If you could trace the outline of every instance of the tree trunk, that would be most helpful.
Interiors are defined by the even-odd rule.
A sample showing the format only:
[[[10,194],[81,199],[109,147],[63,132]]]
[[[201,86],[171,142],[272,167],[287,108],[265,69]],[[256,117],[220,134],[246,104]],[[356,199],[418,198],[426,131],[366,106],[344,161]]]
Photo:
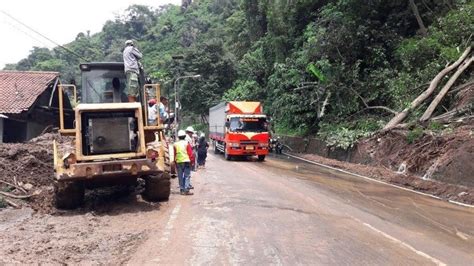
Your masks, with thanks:
[[[445,75],[460,65],[465,59],[471,51],[470,45],[464,52],[458,60],[438,73],[436,77],[430,82],[429,88],[416,98],[409,106],[399,113],[387,123],[383,129],[384,132],[391,129],[404,120],[412,110],[416,108],[432,94],[436,88],[438,84]]]
[[[415,0],[409,0],[409,4],[415,16],[418,23],[420,29],[420,33],[424,36],[428,35],[427,34],[427,28],[426,28],[420,15],[417,7],[414,1]]]
[[[420,122],[423,122],[429,119],[432,115],[434,111],[444,97],[455,82],[460,75],[468,68],[473,61],[474,57],[471,57],[471,58],[464,62],[458,69],[441,90],[435,98],[431,103],[425,112],[420,119]]]

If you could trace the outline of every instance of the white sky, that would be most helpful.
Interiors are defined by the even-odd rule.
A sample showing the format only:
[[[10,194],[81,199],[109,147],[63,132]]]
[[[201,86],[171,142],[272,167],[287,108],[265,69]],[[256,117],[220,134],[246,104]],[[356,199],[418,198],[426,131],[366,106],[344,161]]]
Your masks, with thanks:
[[[0,70],[8,63],[15,63],[28,56],[29,52],[33,46],[52,48],[57,46],[31,31],[12,19],[5,15],[2,10],[47,37],[60,44],[64,44],[73,41],[79,32],[85,32],[90,29],[91,34],[99,32],[104,24],[108,20],[113,20],[117,14],[121,14],[128,6],[135,4],[145,5],[155,7],[170,3],[180,5],[182,0],[75,0],[71,1],[63,0],[0,0]]]

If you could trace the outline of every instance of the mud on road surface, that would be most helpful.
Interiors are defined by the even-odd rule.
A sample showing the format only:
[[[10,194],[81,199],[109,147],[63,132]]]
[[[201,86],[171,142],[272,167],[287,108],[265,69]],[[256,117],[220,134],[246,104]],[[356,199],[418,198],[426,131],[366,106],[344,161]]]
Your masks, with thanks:
[[[86,191],[85,203],[81,208],[71,211],[61,211],[54,208],[53,195],[53,139],[60,144],[70,140],[55,133],[47,133],[26,143],[0,144],[0,191],[19,196],[34,195],[25,200],[3,197],[21,207],[17,209],[13,208],[0,209],[0,264],[23,263],[62,263],[71,264],[81,263],[85,264],[96,263],[119,264],[124,262],[153,227],[155,221],[169,203],[151,203],[142,199],[143,183],[139,183],[137,187],[112,187]]]
[[[249,214],[262,214],[276,215],[268,221],[276,224],[282,221],[273,208],[275,196],[282,205],[281,212],[291,211],[294,215],[285,217],[292,221],[293,230],[301,230],[301,224],[293,221],[295,213],[301,214],[305,220],[308,216],[319,219],[311,210],[300,212],[300,200],[295,200],[289,208],[287,187],[294,186],[292,192],[296,198],[302,197],[314,203],[318,210],[327,199],[325,191],[342,180],[331,178],[315,178],[313,169],[307,173],[310,184],[294,178],[293,173],[282,174],[280,167],[294,164],[283,161],[258,163],[252,162],[228,162],[219,157],[210,156],[210,166],[203,172],[209,174],[199,183],[199,176],[193,183],[197,189],[197,195],[185,198],[175,197],[177,188],[176,179],[172,181],[172,196],[169,202],[155,204],[144,201],[140,194],[143,189],[143,183],[132,189],[125,187],[116,187],[87,191],[84,207],[73,211],[60,211],[53,208],[52,193],[52,140],[63,141],[57,134],[46,134],[27,143],[0,145],[0,179],[13,185],[0,184],[0,189],[16,195],[27,194],[36,194],[27,201],[14,201],[23,207],[19,209],[11,208],[0,210],[0,264],[22,263],[111,264],[122,264],[137,261],[145,261],[150,258],[139,254],[154,254],[159,251],[162,261],[176,262],[179,256],[174,251],[184,248],[196,254],[188,258],[199,260],[201,251],[216,250],[213,246],[203,242],[203,235],[211,241],[217,237],[216,232],[221,233],[218,243],[230,248],[229,255],[234,254],[232,237],[254,225],[258,219],[247,219]],[[255,235],[255,244],[274,245],[272,238],[279,240],[282,232],[295,236],[284,222],[276,232],[267,227],[268,238]],[[186,234],[167,225],[173,216],[172,211],[178,202],[182,203],[183,213],[189,214],[178,219],[179,227],[190,231]],[[225,225],[232,218],[235,224],[249,222],[240,228],[231,229],[217,225],[210,218],[215,219],[213,211],[217,211]],[[322,241],[334,241],[333,231],[327,230],[328,239],[321,239],[321,232],[315,232],[313,240],[281,245],[282,250],[318,239]],[[364,166],[357,166],[379,177],[387,178],[391,170]],[[465,241],[472,241],[472,230],[468,229],[458,233],[458,225],[454,233],[448,230],[450,234]],[[328,202],[332,204],[359,197],[345,194]],[[157,248],[158,244],[172,237],[177,239],[176,245]],[[355,166],[336,161],[326,161],[327,164],[342,168]],[[471,190],[463,194],[456,191],[449,192],[443,185],[440,190],[455,195],[469,196],[474,194]],[[319,230],[323,224],[312,222],[305,229]],[[249,199],[262,193],[269,201],[262,203],[260,198],[254,199],[255,205]],[[229,164],[240,167],[238,172],[226,173]],[[209,223],[203,223],[195,219],[200,215],[208,215]],[[400,204],[395,200],[383,203],[375,202],[385,208],[387,204]],[[306,252],[301,255],[311,262],[312,252]],[[364,193],[360,204],[368,209],[371,205],[365,206],[366,197]],[[194,249],[189,249],[189,235],[195,243]],[[348,236],[344,229],[339,235],[341,240]],[[409,184],[403,176],[397,182]],[[233,217],[234,212],[241,212],[241,217]],[[317,180],[330,183],[319,186]],[[243,211],[242,204],[249,208],[249,212]],[[352,193],[352,182],[350,188],[343,193]],[[301,233],[300,237],[309,237],[308,233]],[[382,212],[373,210],[379,216],[388,210]],[[244,180],[237,175],[246,173]],[[418,177],[411,182],[421,182]],[[354,243],[359,243],[358,238],[353,238]],[[364,245],[374,240],[362,241]],[[311,196],[324,199],[312,200]],[[168,258],[172,252],[176,257]],[[297,167],[296,176],[301,174]],[[219,201],[226,206],[216,205]],[[394,218],[381,219],[385,222]],[[335,247],[334,251],[345,250]],[[400,228],[404,228],[405,224],[400,223]],[[331,210],[340,208],[329,206]],[[262,259],[258,254],[254,254],[257,258]],[[343,205],[349,208],[353,204]],[[402,213],[395,213],[398,218]],[[254,183],[259,179],[260,185]],[[256,229],[252,233],[261,231]],[[340,193],[339,186],[336,191]]]
[[[92,263],[121,264],[127,261],[136,248],[156,225],[155,221],[167,209],[168,203],[150,203],[143,200],[140,195],[134,192],[116,190],[112,191],[101,191],[102,194],[89,195],[90,202],[83,208],[73,211],[57,211],[53,214],[36,212],[30,208],[14,209],[6,209],[0,212],[0,264],[11,263],[45,263],[88,264]]]
[[[350,161],[341,161],[314,154],[296,153],[291,154],[322,164],[341,169],[382,181],[440,197],[446,200],[451,200],[472,205],[474,204],[474,156],[474,124],[456,127],[452,132],[442,133],[426,132],[410,144],[407,140],[407,130],[395,130],[385,133],[381,133],[358,142],[356,148],[350,152]]]
[[[425,180],[412,174],[401,174],[382,166],[375,166],[351,163],[335,160],[312,154],[296,154],[303,158],[314,162],[341,169],[346,170],[352,173],[358,174],[410,189],[439,197],[445,200],[451,200],[471,205],[474,205],[474,188],[464,186],[448,184],[434,180]]]

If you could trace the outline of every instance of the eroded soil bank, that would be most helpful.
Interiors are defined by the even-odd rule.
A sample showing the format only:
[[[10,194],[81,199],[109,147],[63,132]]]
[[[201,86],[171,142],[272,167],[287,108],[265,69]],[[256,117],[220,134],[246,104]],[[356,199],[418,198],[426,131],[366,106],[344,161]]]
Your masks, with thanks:
[[[432,132],[425,132],[414,140],[409,141],[407,130],[395,130],[385,133],[378,134],[372,137],[359,141],[355,147],[349,150],[333,149],[326,146],[324,142],[316,139],[285,137],[283,141],[291,147],[294,153],[304,158],[364,175],[435,195],[444,198],[470,204],[474,204],[474,153],[474,122],[451,130],[436,133]]]

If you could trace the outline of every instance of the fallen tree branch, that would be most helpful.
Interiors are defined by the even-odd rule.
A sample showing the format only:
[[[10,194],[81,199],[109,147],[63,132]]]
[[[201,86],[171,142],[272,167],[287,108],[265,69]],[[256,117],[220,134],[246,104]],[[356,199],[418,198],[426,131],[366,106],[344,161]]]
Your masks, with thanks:
[[[459,77],[471,64],[474,60],[474,57],[471,57],[463,63],[448,81],[435,98],[431,103],[420,119],[420,122],[424,122],[428,120],[432,115],[435,110],[439,104],[445,96],[449,90]]]
[[[13,207],[18,209],[19,207],[20,209],[20,206],[14,202],[6,198],[3,198],[3,199],[5,202]]]
[[[471,80],[467,82],[458,86],[455,88],[449,91],[448,94],[452,94],[457,92],[471,85],[474,85],[474,80]]]
[[[435,117],[431,118],[431,120],[436,121],[441,121],[447,119],[449,119],[457,115],[460,115],[465,113],[472,109],[474,107],[472,103],[461,108],[456,108],[452,110],[442,114]]]
[[[322,118],[323,117],[325,113],[326,107],[329,103],[329,99],[331,96],[331,91],[329,91],[324,101],[320,110],[316,110],[319,111],[317,115],[318,118]]]
[[[391,129],[406,129],[411,126],[412,126],[412,124],[406,123],[401,123],[397,125],[393,128]]]
[[[0,190],[0,195],[1,195],[12,198],[17,199],[27,199],[32,197],[33,196],[37,195],[37,193],[35,193],[28,195],[17,195],[1,191]]]
[[[369,106],[363,97],[356,91],[353,88],[349,87],[349,88],[353,93],[357,95],[364,105],[365,107],[365,109],[381,109],[396,115],[397,114],[396,111],[393,110],[387,107],[383,106]]]
[[[434,91],[439,83],[445,75],[451,71],[459,66],[465,59],[469,54],[471,50],[470,45],[463,53],[457,61],[440,71],[430,83],[430,85],[427,90],[426,90],[415,99],[412,103],[388,122],[383,129],[384,132],[391,129],[404,120],[412,110],[416,108],[430,96]]]
[[[26,190],[19,186],[6,181],[0,179],[0,183],[2,183],[14,188],[15,188],[21,191],[26,194],[27,192]]]
[[[445,118],[442,120],[435,120],[437,121],[444,124],[460,123],[466,121],[470,120],[470,119],[474,118],[474,115],[466,115],[468,116],[456,117],[453,116]]]

